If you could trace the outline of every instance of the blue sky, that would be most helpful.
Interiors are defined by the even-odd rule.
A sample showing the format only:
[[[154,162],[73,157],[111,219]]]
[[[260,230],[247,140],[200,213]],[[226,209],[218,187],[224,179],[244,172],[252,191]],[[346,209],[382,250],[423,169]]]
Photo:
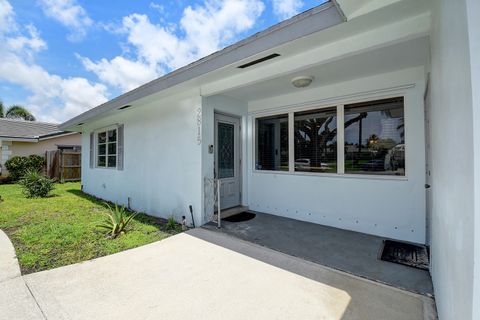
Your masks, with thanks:
[[[40,121],[61,122],[140,85],[270,26],[295,14],[321,4],[322,0],[240,0],[154,1],[148,0],[120,1],[52,0],[0,0],[0,85],[0,98],[6,106],[20,104],[27,106]]]

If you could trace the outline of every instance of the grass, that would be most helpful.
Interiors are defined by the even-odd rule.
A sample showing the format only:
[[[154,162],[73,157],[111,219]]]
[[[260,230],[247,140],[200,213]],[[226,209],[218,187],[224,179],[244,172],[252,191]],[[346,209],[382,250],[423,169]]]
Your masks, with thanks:
[[[19,185],[0,185],[0,195],[3,200],[0,204],[0,228],[7,233],[14,245],[23,274],[50,269],[115,253],[163,239],[173,234],[178,233],[178,229],[173,231],[166,231],[165,220],[141,214],[137,215],[131,222],[127,228],[127,232],[114,239],[106,239],[106,231],[97,227],[106,217],[103,213],[109,210],[102,201],[81,192],[79,183],[55,184],[55,189],[48,198],[28,199],[23,195]]]

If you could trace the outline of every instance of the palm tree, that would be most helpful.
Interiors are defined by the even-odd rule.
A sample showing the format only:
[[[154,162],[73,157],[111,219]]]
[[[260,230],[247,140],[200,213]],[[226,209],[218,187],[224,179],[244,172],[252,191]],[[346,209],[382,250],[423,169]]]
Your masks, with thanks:
[[[2,101],[0,99],[0,118],[21,119],[23,119],[27,121],[34,121],[36,120],[32,113],[25,108],[25,107],[18,105],[14,105],[10,106],[6,111],[5,107]]]

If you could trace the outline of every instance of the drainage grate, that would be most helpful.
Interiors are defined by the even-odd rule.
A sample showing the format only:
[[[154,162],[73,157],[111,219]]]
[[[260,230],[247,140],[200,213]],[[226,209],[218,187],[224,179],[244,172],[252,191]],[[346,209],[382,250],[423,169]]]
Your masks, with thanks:
[[[412,244],[389,240],[385,240],[381,256],[381,260],[405,265],[417,268],[419,269],[428,270],[429,266],[429,261],[428,254],[426,246]]]
[[[250,220],[254,218],[255,218],[256,215],[254,213],[246,211],[239,213],[226,218],[223,218],[222,220],[230,222],[241,222]]]

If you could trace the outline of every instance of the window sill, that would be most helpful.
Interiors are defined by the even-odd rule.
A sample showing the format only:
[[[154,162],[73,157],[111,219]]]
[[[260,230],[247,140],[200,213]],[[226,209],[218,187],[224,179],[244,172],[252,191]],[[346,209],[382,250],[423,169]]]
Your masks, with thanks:
[[[392,176],[382,175],[360,174],[349,174],[327,173],[303,172],[278,171],[257,170],[253,170],[252,174],[283,175],[291,175],[300,176],[319,177],[336,178],[347,179],[365,179],[370,180],[393,181],[408,181],[408,176]]]
[[[109,170],[117,170],[117,167],[101,167],[97,166],[95,167],[94,168],[94,169]]]

